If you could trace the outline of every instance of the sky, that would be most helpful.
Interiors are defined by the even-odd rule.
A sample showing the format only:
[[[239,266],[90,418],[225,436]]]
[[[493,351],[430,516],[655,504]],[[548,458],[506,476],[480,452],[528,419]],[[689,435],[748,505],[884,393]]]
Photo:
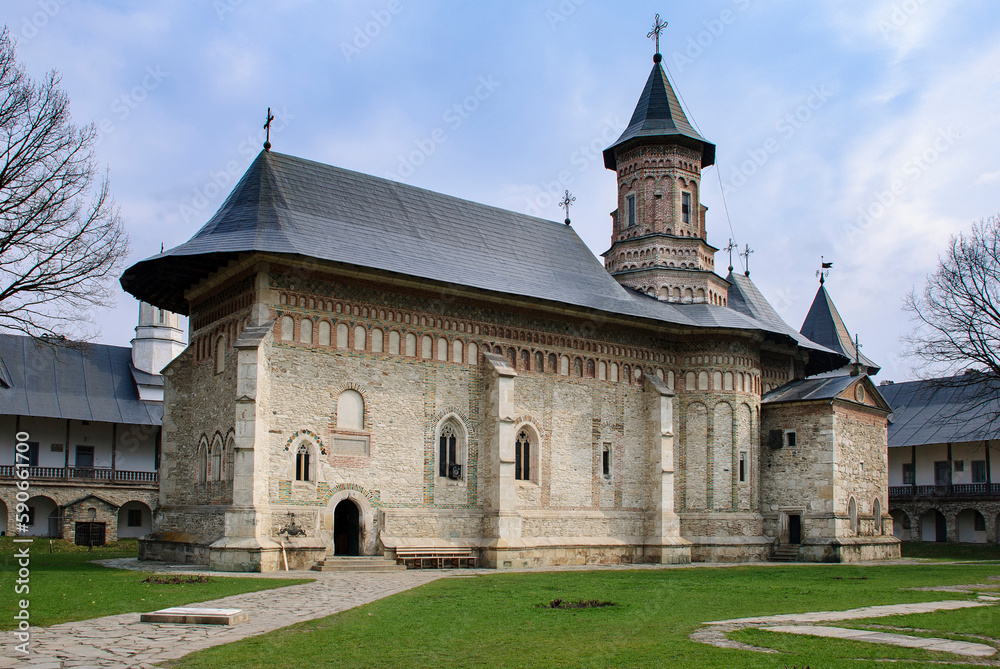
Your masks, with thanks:
[[[952,236],[1000,210],[1000,10],[990,0],[846,0],[830,1],[704,0],[681,2],[551,0],[484,3],[435,0],[209,0],[136,2],[124,0],[3,0],[0,16],[17,41],[18,58],[33,78],[58,70],[77,125],[96,124],[95,158],[107,174],[132,243],[127,266],[187,240],[210,218],[262,147],[265,110],[272,108],[274,150],[553,220],[563,220],[558,200],[567,188],[577,198],[571,213],[574,228],[596,256],[609,249],[616,180],[600,156],[625,128],[652,67],[653,43],[646,36],[658,11],[669,24],[661,38],[662,59],[694,125],[718,148],[717,164],[703,172],[702,194],[710,244],[751,246],[750,276],[788,324],[799,329],[815,294],[821,256],[834,264],[826,285],[848,328],[860,337],[864,353],[884,368],[877,380],[908,380],[926,372],[904,355],[900,338],[914,327],[901,306],[906,293],[922,286]],[[122,291],[116,309],[94,313],[98,341],[127,346],[137,321],[137,301]],[[715,265],[724,275],[729,255],[721,251]],[[513,249],[531,239],[511,239]]]

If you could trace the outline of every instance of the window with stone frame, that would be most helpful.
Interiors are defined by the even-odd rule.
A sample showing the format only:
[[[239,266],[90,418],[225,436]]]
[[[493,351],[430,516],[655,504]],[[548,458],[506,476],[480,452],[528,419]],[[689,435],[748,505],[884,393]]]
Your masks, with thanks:
[[[439,477],[455,480],[465,480],[465,463],[466,447],[465,430],[452,417],[442,424],[438,433],[436,442],[437,446],[437,468]]]
[[[313,477],[312,478],[310,451],[306,444],[299,444],[295,457],[295,481],[311,481]]]
[[[601,464],[602,468],[602,475],[604,479],[609,481],[612,477],[612,444],[609,442],[604,442],[602,446]]]
[[[223,446],[221,440],[217,438],[212,443],[210,454],[210,468],[208,474],[211,481],[220,481],[222,478]]]
[[[532,437],[527,430],[520,430],[515,441],[515,480],[524,481],[535,481],[537,477],[536,468],[534,460],[536,455],[537,445],[533,443]]]
[[[224,451],[223,466],[223,478],[227,481],[234,481],[234,468],[235,446],[234,439],[232,435],[228,437]]]
[[[207,440],[203,438],[199,443],[197,450],[196,460],[197,460],[197,483],[203,483],[207,482],[208,474],[208,465],[209,461],[208,446]]]

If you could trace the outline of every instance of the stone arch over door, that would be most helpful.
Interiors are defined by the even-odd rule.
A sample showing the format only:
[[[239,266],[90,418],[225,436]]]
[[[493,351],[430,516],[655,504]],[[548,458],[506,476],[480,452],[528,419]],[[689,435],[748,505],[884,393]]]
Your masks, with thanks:
[[[375,520],[375,512],[368,498],[358,490],[346,489],[333,494],[328,501],[324,513],[324,531],[325,537],[330,543],[331,550],[329,554],[335,554],[334,536],[337,531],[336,522],[336,511],[340,503],[346,501],[353,503],[357,507],[358,521],[358,555],[372,555],[376,554],[378,539],[378,533]]]
[[[893,536],[900,540],[905,542],[914,540],[914,536],[919,536],[919,534],[914,532],[914,522],[911,516],[905,510],[897,508],[892,508],[889,512],[893,522]]]

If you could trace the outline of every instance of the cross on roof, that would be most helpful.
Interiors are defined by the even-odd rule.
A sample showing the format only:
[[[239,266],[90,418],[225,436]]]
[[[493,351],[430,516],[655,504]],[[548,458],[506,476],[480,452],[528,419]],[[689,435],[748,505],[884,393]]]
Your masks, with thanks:
[[[661,32],[668,26],[668,22],[662,21],[658,12],[655,16],[654,25],[651,31],[647,34],[647,38],[651,38],[655,39],[655,55],[660,56],[660,49],[659,40]]]
[[[739,249],[732,238],[730,238],[729,243],[724,250],[728,251],[729,255],[729,271],[732,272],[733,270],[733,263],[732,256],[733,250]]]
[[[569,210],[572,205],[576,200],[575,196],[572,196],[567,188],[563,200],[559,204],[559,206],[564,208],[566,213],[566,217],[565,221],[566,225],[570,224]]]
[[[755,251],[750,248],[748,244],[747,244],[744,251],[740,252],[739,255],[745,259],[745,274],[748,278],[750,276],[749,263],[749,258]]]
[[[267,112],[267,118],[265,123],[263,127],[266,131],[266,138],[263,146],[265,150],[269,151],[271,147],[271,144],[269,140],[269,135],[271,123],[275,117],[271,113],[270,107],[268,107]]]

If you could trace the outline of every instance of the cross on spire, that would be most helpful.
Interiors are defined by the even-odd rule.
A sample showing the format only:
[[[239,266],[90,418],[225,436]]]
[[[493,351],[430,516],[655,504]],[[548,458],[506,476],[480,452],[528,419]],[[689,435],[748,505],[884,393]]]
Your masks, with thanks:
[[[655,15],[654,25],[651,31],[647,34],[647,38],[655,39],[655,47],[654,62],[659,63],[662,59],[660,52],[660,46],[659,41],[661,32],[668,26],[668,22],[661,20],[659,13]]]
[[[269,135],[271,124],[275,117],[271,113],[271,109],[272,108],[268,107],[267,112],[267,118],[265,123],[263,127],[266,131],[266,138],[263,147],[266,151],[270,151],[271,147],[271,144],[269,140]]]
[[[821,286],[825,283],[825,279],[829,274],[833,264],[832,262],[826,262],[824,256],[821,256],[821,269],[817,270],[816,274],[819,278]]]
[[[733,262],[732,255],[734,250],[739,249],[732,238],[730,238],[729,243],[724,250],[728,251],[729,255],[729,272],[733,272]]]
[[[571,223],[569,213],[572,203],[576,201],[576,197],[571,195],[567,188],[563,200],[559,204],[560,207],[564,208],[566,213],[565,224],[568,225]]]
[[[750,277],[749,262],[749,258],[755,251],[750,248],[748,244],[747,244],[744,251],[743,251],[738,254],[745,259],[745,276]]]

